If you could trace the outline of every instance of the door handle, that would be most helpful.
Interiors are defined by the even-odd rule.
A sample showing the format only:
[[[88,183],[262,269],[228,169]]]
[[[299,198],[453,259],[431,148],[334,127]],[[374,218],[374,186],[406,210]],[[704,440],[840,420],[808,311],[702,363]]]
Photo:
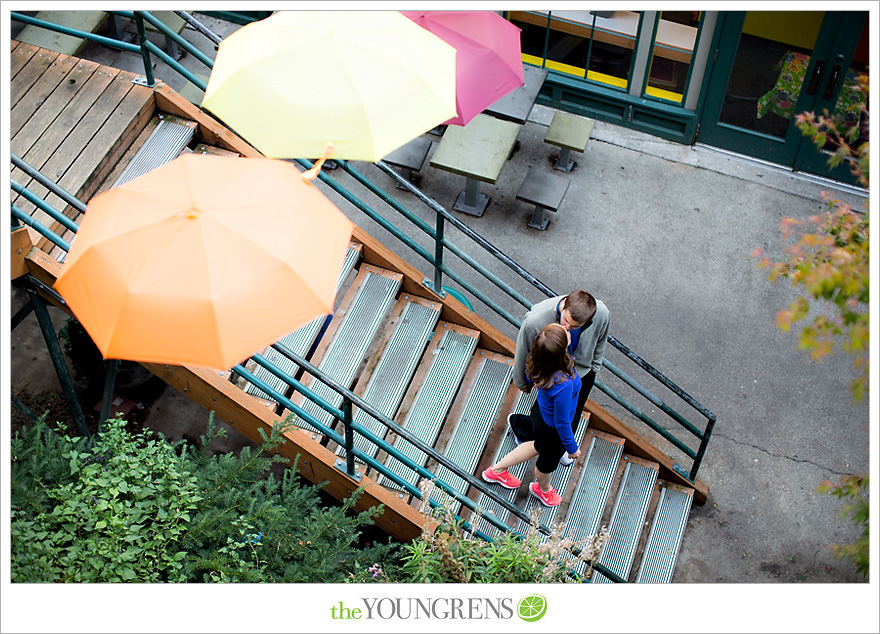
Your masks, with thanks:
[[[816,62],[807,88],[807,94],[811,96],[815,94],[826,62],[820,60]]]
[[[838,80],[841,76],[842,66],[839,64],[835,64],[831,70],[830,76],[825,88],[823,95],[823,99],[827,100],[831,99]]]

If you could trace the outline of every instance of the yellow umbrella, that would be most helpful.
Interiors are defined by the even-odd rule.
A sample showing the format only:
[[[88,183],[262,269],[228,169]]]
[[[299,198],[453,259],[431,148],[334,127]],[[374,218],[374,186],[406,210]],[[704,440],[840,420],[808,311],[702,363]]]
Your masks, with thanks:
[[[290,163],[271,159],[231,158],[191,153],[92,198],[55,286],[105,358],[227,369],[319,315],[331,312],[336,281],[351,237],[352,223]]]
[[[288,11],[245,26],[221,41],[202,104],[266,156],[277,158],[312,158],[322,156],[329,142],[334,145],[333,158],[376,162],[412,139],[455,116],[455,48],[395,11]]]

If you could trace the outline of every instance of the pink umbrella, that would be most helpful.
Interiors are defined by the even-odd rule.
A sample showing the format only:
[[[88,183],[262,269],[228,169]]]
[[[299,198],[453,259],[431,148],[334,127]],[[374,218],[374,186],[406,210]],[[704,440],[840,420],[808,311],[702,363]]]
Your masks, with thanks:
[[[403,15],[445,41],[456,49],[456,100],[457,116],[445,123],[464,126],[475,116],[499,99],[524,84],[520,42],[520,29],[493,11],[400,11]]]

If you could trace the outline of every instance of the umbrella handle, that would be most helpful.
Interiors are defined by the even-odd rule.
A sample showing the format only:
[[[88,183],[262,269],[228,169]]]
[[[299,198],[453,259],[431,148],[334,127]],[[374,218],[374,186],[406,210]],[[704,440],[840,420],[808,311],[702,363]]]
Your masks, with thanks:
[[[335,150],[335,146],[332,142],[328,141],[321,156],[312,168],[302,173],[302,178],[306,181],[311,182],[317,177],[325,161],[330,158],[330,157]]]

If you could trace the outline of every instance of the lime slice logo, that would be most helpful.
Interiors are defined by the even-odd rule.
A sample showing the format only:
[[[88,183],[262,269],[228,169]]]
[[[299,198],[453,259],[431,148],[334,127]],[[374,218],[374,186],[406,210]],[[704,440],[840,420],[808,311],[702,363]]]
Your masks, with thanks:
[[[520,600],[518,604],[518,615],[523,621],[530,622],[534,622],[540,620],[545,614],[547,610],[547,603],[545,597],[538,595],[528,595]]]

